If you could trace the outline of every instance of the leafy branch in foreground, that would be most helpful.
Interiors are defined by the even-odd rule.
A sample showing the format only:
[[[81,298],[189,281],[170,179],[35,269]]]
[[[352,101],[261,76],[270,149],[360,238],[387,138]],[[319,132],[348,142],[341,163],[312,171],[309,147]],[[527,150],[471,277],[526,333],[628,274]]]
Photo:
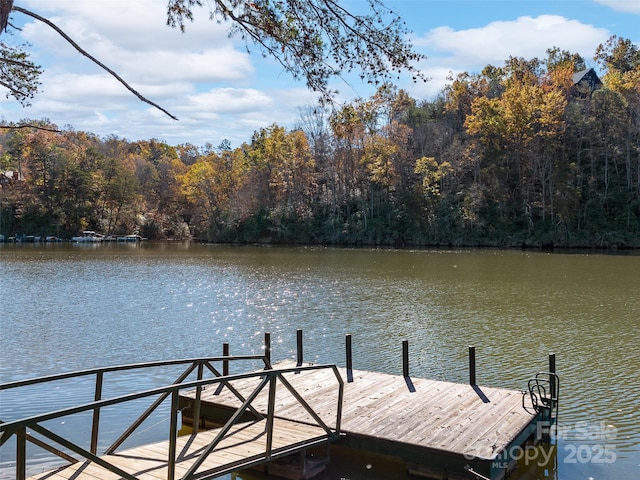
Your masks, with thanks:
[[[200,0],[169,0],[167,24],[185,31],[187,21],[193,21],[195,7],[209,6],[210,19],[222,23],[231,21],[229,37],[240,36],[246,43],[258,46],[264,55],[273,57],[297,80],[304,79],[308,88],[320,93],[323,100],[330,100],[334,92],[329,89],[329,80],[354,71],[358,72],[362,80],[375,85],[379,85],[398,77],[403,72],[409,72],[415,81],[428,79],[414,65],[426,57],[414,52],[411,44],[406,38],[410,32],[400,17],[378,0],[367,0],[368,13],[361,15],[354,14],[344,8],[336,0],[218,0],[207,2]]]
[[[322,101],[330,101],[336,92],[329,88],[329,79],[357,71],[363,81],[377,86],[399,77],[402,72],[410,72],[414,81],[427,79],[415,65],[426,57],[414,52],[411,44],[407,39],[409,32],[401,18],[379,0],[367,0],[366,14],[355,14],[342,7],[337,0],[214,0],[168,0],[167,13],[167,25],[185,30],[186,22],[194,20],[194,8],[208,6],[211,20],[230,24],[229,37],[240,36],[248,48],[250,44],[259,47],[263,55],[273,57],[297,80],[305,79],[307,87],[320,93]],[[0,85],[8,89],[9,93],[25,105],[38,91],[38,79],[43,70],[29,61],[25,45],[21,48],[9,47],[0,41]],[[11,26],[9,15],[13,11],[32,17],[52,28],[79,52],[113,76],[142,101],[154,106],[172,118],[177,118],[135,90],[115,72],[84,50],[54,23],[32,11],[14,5],[14,0],[0,0],[0,35]]]
[[[41,67],[34,64],[29,58],[29,54],[25,51],[26,45],[14,47],[7,45],[4,42],[0,42],[0,86],[7,88],[6,98],[13,97],[24,106],[30,105],[29,100],[33,98],[38,92],[38,88],[40,84],[38,80],[42,71]]]
[[[27,45],[11,46],[0,40],[0,86],[7,88],[6,98],[12,96],[24,106],[28,106],[30,101],[38,92],[38,86],[41,84],[37,81],[42,72],[41,67],[34,64],[29,58],[28,52],[26,51]],[[9,16],[13,6],[13,0],[0,0],[0,34],[7,32],[9,25]]]

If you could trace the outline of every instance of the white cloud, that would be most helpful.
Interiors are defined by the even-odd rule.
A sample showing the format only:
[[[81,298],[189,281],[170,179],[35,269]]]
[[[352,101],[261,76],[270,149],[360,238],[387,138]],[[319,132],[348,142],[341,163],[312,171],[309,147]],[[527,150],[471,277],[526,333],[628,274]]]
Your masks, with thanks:
[[[596,2],[607,6],[616,11],[631,13],[640,15],[640,1],[636,0],[595,0]]]
[[[131,77],[153,83],[171,81],[179,78],[185,81],[206,82],[239,81],[254,73],[247,53],[237,50],[226,34],[226,28],[201,17],[183,34],[166,26],[164,6],[149,0],[138,0],[134,2],[54,2],[44,4],[40,1],[34,4],[35,11],[48,5],[56,4],[55,15],[49,19],[57,25],[88,53],[126,79]],[[55,31],[41,23],[26,23],[22,34],[41,54],[39,60],[45,62],[55,52],[56,62],[52,67],[59,71],[72,72],[94,72],[102,70],[88,59],[83,59],[75,49]]]
[[[214,111],[218,113],[243,113],[255,110],[261,110],[267,108],[273,108],[273,99],[269,97],[266,93],[253,89],[219,88],[201,94],[189,95],[187,98],[187,103],[184,107],[185,111]]]
[[[588,63],[599,44],[604,42],[611,35],[608,30],[556,15],[541,15],[537,17],[523,16],[511,21],[494,21],[482,27],[463,30],[455,30],[447,26],[437,27],[414,41],[415,45],[425,48],[428,59],[422,72],[432,79],[426,86],[415,85],[410,92],[424,92],[428,98],[441,91],[444,86],[450,82],[446,79],[451,75],[466,71],[471,73],[480,71],[487,65],[502,66],[509,57],[545,58],[547,49],[554,47],[580,54]]]
[[[535,18],[524,16],[512,21],[500,21],[492,22],[483,27],[456,31],[449,27],[439,27],[432,30],[416,42],[432,51],[443,63],[452,67],[475,69],[480,69],[488,64],[500,66],[511,56],[529,58],[544,58],[547,49],[555,46],[565,50],[579,53],[586,58],[591,56],[597,46],[608,38],[609,32],[605,29],[599,28],[555,15],[542,15]]]
[[[433,98],[441,92],[444,86],[450,83],[449,77],[463,71],[464,70],[455,67],[449,68],[438,66],[424,68],[422,71],[430,80],[427,82],[419,82],[403,87],[415,98],[420,98],[429,99]]]
[[[203,48],[208,42],[215,44],[227,39],[227,27],[210,20],[205,10],[196,13],[194,22],[187,24],[185,34],[166,25],[166,3],[155,0],[94,0],[85,2],[69,1],[22,0],[26,7],[54,22],[76,40],[89,43],[103,36],[120,47],[141,50],[157,48],[173,48],[177,42],[192,49]],[[58,35],[49,28],[42,26],[43,31],[47,31],[53,36]]]
[[[220,49],[214,49],[198,52],[159,50],[144,52],[122,52],[117,62],[122,67],[122,71],[139,79],[153,83],[158,83],[178,80],[199,83],[213,83],[238,81],[242,82],[253,74],[254,70],[247,55],[237,51],[228,46]]]

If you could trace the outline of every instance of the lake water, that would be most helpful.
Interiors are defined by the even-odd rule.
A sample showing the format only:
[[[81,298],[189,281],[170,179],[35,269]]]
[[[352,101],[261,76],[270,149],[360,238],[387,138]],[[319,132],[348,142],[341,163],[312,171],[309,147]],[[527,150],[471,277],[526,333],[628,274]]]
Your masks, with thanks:
[[[476,346],[478,384],[522,390],[533,373],[547,370],[548,353],[555,352],[561,385],[560,428],[555,466],[518,471],[512,478],[595,479],[640,478],[640,368],[638,328],[640,323],[640,258],[637,254],[550,253],[492,250],[400,250],[251,247],[144,243],[91,245],[51,244],[0,245],[0,382],[101,366],[156,360],[219,355],[225,341],[233,354],[261,353],[265,331],[271,333],[273,361],[296,357],[296,329],[303,329],[305,360],[345,365],[344,336],[352,333],[354,368],[402,374],[402,340],[409,342],[411,376],[468,382],[467,346]],[[16,397],[0,391],[0,418],[4,421],[73,404],[83,395],[92,398],[92,379],[84,386],[60,384],[54,394],[33,390]],[[333,464],[324,478],[363,479],[404,478],[369,458]],[[166,437],[166,418],[156,418],[135,440],[145,442]],[[125,426],[126,415],[105,413],[108,427],[101,431],[101,446]],[[29,449],[31,474],[50,466],[52,458],[38,449]],[[0,449],[0,478],[11,478],[14,451],[6,445]],[[122,376],[112,388],[125,390],[144,385]],[[81,420],[57,426],[60,433],[76,434]],[[141,383],[169,382],[160,374]],[[244,472],[232,478],[251,478]]]

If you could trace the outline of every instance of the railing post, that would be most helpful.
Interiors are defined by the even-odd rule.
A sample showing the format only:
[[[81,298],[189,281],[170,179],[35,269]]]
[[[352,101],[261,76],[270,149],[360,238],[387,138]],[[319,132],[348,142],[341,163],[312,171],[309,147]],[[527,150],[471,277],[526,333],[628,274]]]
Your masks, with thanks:
[[[272,376],[269,381],[269,392],[268,407],[267,426],[266,424],[267,431],[266,458],[268,462],[271,458],[271,456],[273,441],[273,431],[274,423],[275,407],[276,385],[277,377],[275,372],[270,373]]]
[[[16,480],[25,480],[26,476],[26,437],[27,439],[26,427],[21,427],[16,433]]]
[[[100,408],[96,407],[93,411],[92,429],[91,438],[90,448],[90,452],[97,455],[97,451],[99,428]],[[101,401],[101,396],[103,380],[103,376],[104,372],[100,371],[97,372],[95,388],[94,401]]]
[[[405,377],[409,377],[409,359],[408,340],[404,340],[402,343],[402,348],[403,370],[403,376]]]
[[[550,353],[548,357],[549,368],[549,372],[552,374],[549,379],[550,383],[550,394],[552,399],[555,399],[557,395],[556,387],[556,379],[554,376],[556,372],[556,360],[555,353]]]
[[[267,367],[271,369],[271,337],[270,333],[266,332],[265,331],[264,338],[264,352],[267,363]]]
[[[167,480],[174,480],[175,478],[176,455],[177,443],[178,408],[179,398],[179,392],[176,388],[171,394],[170,430],[169,435],[169,446],[167,466]]]
[[[223,360],[223,376],[228,376],[229,374],[229,361],[227,360]],[[223,356],[229,356],[229,343],[223,343]]]
[[[469,358],[469,384],[473,386],[477,385],[476,380],[476,365],[475,346],[469,346],[468,354]]]
[[[196,389],[196,393],[194,403],[194,409],[192,421],[192,432],[197,435],[199,428],[200,418],[201,404],[202,386],[198,385]],[[198,363],[197,379],[198,381],[202,380],[204,367],[203,363]]]
[[[300,328],[297,331],[297,366],[301,366],[303,362],[303,332]]]
[[[335,364],[332,368],[336,379],[338,383],[338,396],[337,400],[336,421],[335,428],[336,434],[340,434],[342,417],[343,402],[344,394],[344,384]]]
[[[351,334],[347,334],[345,340],[346,338],[346,362],[347,376],[348,382],[353,382],[352,363],[352,339]]]

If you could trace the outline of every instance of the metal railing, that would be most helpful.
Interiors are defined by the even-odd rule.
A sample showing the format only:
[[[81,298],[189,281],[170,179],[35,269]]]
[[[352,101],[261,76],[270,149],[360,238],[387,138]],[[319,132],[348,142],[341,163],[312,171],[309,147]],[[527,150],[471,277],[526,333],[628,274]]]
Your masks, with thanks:
[[[50,441],[129,480],[138,480],[134,476],[97,455],[97,450],[101,408],[149,397],[158,397],[122,434],[104,453],[111,454],[170,396],[169,451],[167,461],[167,480],[175,480],[179,395],[181,390],[196,390],[194,409],[194,427],[193,434],[197,434],[197,426],[200,415],[201,391],[209,385],[226,386],[242,403],[184,476],[183,480],[194,478],[198,469],[248,410],[259,420],[266,420],[267,441],[264,456],[225,466],[208,473],[209,477],[226,473],[247,464],[270,460],[273,453],[273,426],[275,415],[275,397],[278,383],[283,385],[322,429],[328,439],[339,436],[344,385],[336,365],[317,365],[272,369],[268,356],[250,355],[246,356],[229,356],[141,363],[86,370],[0,384],[0,391],[59,380],[95,375],[95,389],[94,401],[69,408],[37,415],[28,418],[0,423],[0,447],[15,435],[16,441],[16,480],[24,480],[26,476],[26,441],[30,442],[73,463],[80,461],[62,450],[31,435],[27,428],[41,435]],[[286,379],[283,374],[294,372],[298,373],[332,368],[338,385],[335,425],[332,430]],[[105,399],[102,394],[105,373],[129,370],[137,370],[183,364],[188,365],[183,373],[170,385]],[[90,447],[88,450],[58,435],[42,425],[43,422],[87,411],[93,411]],[[248,373],[225,375],[213,366],[214,362],[223,362],[223,372],[228,373],[228,362],[262,360],[266,369]],[[258,385],[246,398],[233,386],[233,382],[251,378],[259,379]],[[268,385],[268,410],[266,416],[255,409],[251,404]],[[213,374],[213,378],[203,379],[205,368]],[[185,381],[196,369],[197,380]]]

